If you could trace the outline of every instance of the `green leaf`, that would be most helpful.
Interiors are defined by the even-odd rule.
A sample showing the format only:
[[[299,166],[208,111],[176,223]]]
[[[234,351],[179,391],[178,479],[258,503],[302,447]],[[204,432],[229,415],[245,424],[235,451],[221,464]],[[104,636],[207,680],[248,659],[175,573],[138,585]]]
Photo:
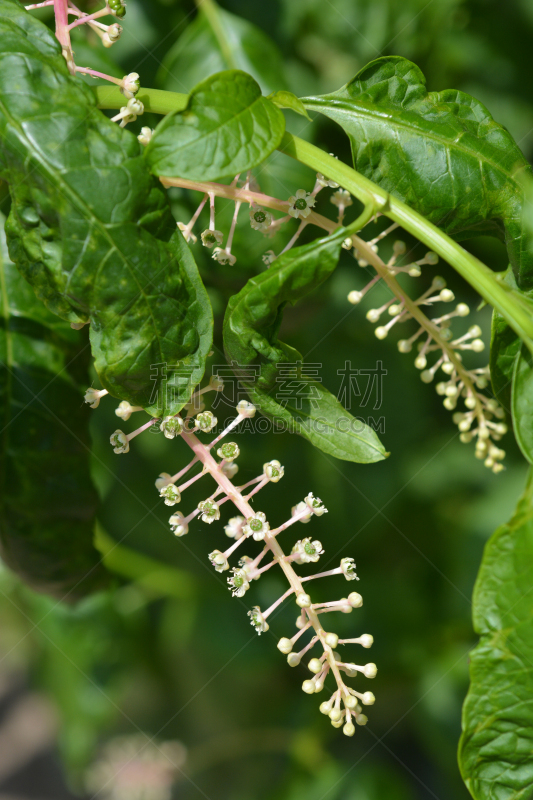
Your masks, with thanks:
[[[493,391],[496,397],[509,416],[511,413],[511,389],[514,366],[517,354],[521,346],[521,340],[498,311],[494,309],[492,317],[490,357],[490,374]],[[509,268],[502,279],[505,284],[516,290],[517,288],[513,270]]]
[[[276,105],[280,108],[287,108],[303,116],[310,121],[312,121],[301,100],[292,93],[284,90],[279,90],[269,95],[268,98]]]
[[[345,460],[366,463],[382,460],[387,454],[374,431],[363,422],[350,415],[327,389],[307,376],[301,363],[302,357],[297,351],[277,339],[286,303],[295,303],[326,280],[336,267],[342,244],[349,232],[345,227],[336,233],[290,251],[276,259],[268,270],[249,280],[242,290],[229,301],[224,322],[224,347],[227,359],[261,413],[273,420],[277,427],[301,434],[324,452]],[[289,397],[284,390],[281,402],[279,390],[283,390],[283,384],[289,387]]]
[[[0,176],[10,184],[13,202],[7,229],[11,258],[52,312],[71,322],[91,321],[91,341],[99,378],[112,395],[146,408],[153,416],[177,412],[189,398],[191,388],[201,380],[210,346],[212,321],[209,301],[189,251],[176,227],[160,184],[151,176],[136,136],[110,122],[96,107],[93,93],[79,80],[69,75],[57,41],[51,32],[12,0],[0,0]],[[180,368],[167,380],[164,365]],[[154,381],[154,365],[160,365]]]
[[[533,357],[526,346],[522,344],[515,358],[512,381],[511,404],[513,425],[515,437],[526,459],[533,465]]]
[[[183,111],[170,114],[158,125],[146,151],[146,156],[154,173],[160,176],[178,175],[191,180],[216,181],[248,170],[263,162],[279,145],[285,130],[285,120],[282,112],[269,100],[263,97],[259,86],[252,77],[238,70],[227,70],[210,77],[192,89],[187,108]]]
[[[187,91],[207,77],[226,69],[239,69],[249,74],[256,80],[264,94],[287,87],[282,56],[276,45],[262,30],[246,20],[222,9],[213,1],[200,3],[198,16],[186,29],[165,57],[159,76],[159,84],[168,90],[179,92]]]
[[[82,379],[87,386],[87,368],[88,345],[83,343],[82,335],[50,313],[40,302],[8,258],[3,221],[0,217],[0,293],[2,324],[0,331],[0,396],[3,412],[0,463],[0,549],[4,562],[25,581],[37,590],[71,601],[104,586],[109,579],[93,542],[93,532],[98,499],[91,482],[89,468],[90,448],[87,407],[82,404],[77,381]]]
[[[481,567],[474,590],[473,607],[474,628],[481,638],[470,657],[470,688],[463,707],[462,734],[459,750],[459,761],[462,774],[467,786],[475,800],[529,800],[533,783],[533,639],[532,612],[533,572],[533,473],[529,475],[526,490],[510,522],[498,528],[486,545]]]
[[[422,214],[443,230],[458,239],[489,233],[505,239],[518,284],[522,288],[533,288],[533,255],[529,248],[530,235],[524,226],[522,211],[524,193],[522,176],[531,169],[509,132],[495,121],[481,103],[465,93],[453,90],[427,93],[424,76],[415,64],[399,56],[378,58],[366,66],[345,86],[332,94],[302,99],[305,107],[322,113],[339,123],[350,138],[355,169]]]

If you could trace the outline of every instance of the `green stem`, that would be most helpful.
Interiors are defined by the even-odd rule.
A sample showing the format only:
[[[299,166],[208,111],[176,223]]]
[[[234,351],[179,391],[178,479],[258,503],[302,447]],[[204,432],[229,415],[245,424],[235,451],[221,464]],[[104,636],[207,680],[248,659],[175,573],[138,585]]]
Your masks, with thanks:
[[[286,132],[278,150],[283,153],[336,181],[368,207],[389,217],[443,258],[494,308],[503,316],[533,354],[533,315],[525,300],[514,290],[504,285],[489,268],[418,213],[345,164],[330,156],[317,147]],[[160,114],[184,110],[187,105],[187,95],[151,89],[140,89],[137,96],[145,106],[145,110]],[[98,86],[93,88],[99,108],[116,108],[124,105],[124,99],[117,86]],[[203,0],[202,5],[209,4],[211,0]]]
[[[238,66],[234,58],[230,45],[224,32],[223,25],[220,15],[220,10],[214,0],[194,0],[198,9],[205,17],[220,47],[223,56],[229,69],[237,69]]]
[[[177,111],[181,111],[186,108],[188,100],[188,95],[184,94],[152,89],[147,89],[141,88],[136,96],[143,104],[146,111],[164,115]],[[102,109],[118,109],[126,104],[126,99],[118,86],[110,85],[99,85],[90,87],[95,95],[98,107]]]

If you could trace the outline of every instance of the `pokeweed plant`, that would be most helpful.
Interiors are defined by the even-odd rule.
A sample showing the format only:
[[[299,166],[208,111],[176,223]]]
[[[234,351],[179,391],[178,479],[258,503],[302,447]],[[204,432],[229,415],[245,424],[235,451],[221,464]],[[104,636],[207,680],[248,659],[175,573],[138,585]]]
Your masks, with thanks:
[[[210,0],[204,0],[196,34],[214,48],[220,71],[206,75],[186,94],[146,88],[136,72],[118,79],[77,63],[70,32],[85,25],[109,47],[120,38],[126,7],[122,0],[112,0],[88,14],[68,0],[49,0],[24,7],[16,0],[0,0],[0,176],[9,186],[11,205],[5,228],[9,253],[2,249],[3,330],[1,339],[6,422],[15,421],[21,404],[14,376],[29,373],[27,390],[38,397],[47,390],[46,369],[64,377],[66,394],[79,391],[80,375],[70,375],[64,353],[74,332],[87,325],[95,368],[103,388],[86,390],[85,401],[95,409],[106,394],[120,401],[115,413],[125,424],[134,413],[150,417],[129,434],[118,428],[109,438],[115,453],[125,454],[136,436],[157,426],[168,440],[181,439],[191,450],[192,460],[173,475],[161,472],[155,486],[167,507],[177,506],[189,485],[208,477],[216,484],[188,514],[174,510],[168,523],[176,536],[184,536],[195,522],[219,522],[221,505],[230,501],[238,512],[223,527],[232,544],[208,553],[215,571],[228,572],[231,595],[243,598],[264,572],[278,566],[289,588],[265,611],[254,605],[248,616],[259,634],[269,629],[269,616],[285,599],[297,603],[296,633],[280,638],[278,648],[293,668],[310,652],[305,693],[332,692],[319,709],[350,737],[367,719],[362,707],[374,704],[373,692],[354,690],[344,682],[359,673],[374,679],[377,665],[343,660],[338,645],[372,646],[370,633],[343,640],[323,621],[325,612],[349,613],[363,603],[358,591],[322,604],[313,601],[307,582],[336,575],[356,580],[354,559],[346,555],[334,569],[303,576],[295,568],[318,561],[324,551],[320,540],[303,536],[287,551],[285,530],[327,513],[324,503],[311,492],[281,522],[270,520],[249,503],[262,488],[285,477],[279,460],[267,462],[257,477],[241,486],[235,481],[239,444],[222,440],[258,411],[280,429],[300,434],[328,455],[359,463],[373,463],[389,456],[374,430],[355,418],[307,371],[300,352],[277,338],[286,306],[308,295],[332,274],[344,249],[367,277],[365,286],[351,290],[346,301],[356,305],[379,283],[387,288],[390,300],[366,313],[380,341],[403,326],[398,352],[412,354],[423,383],[434,382],[465,443],[475,442],[475,456],[496,474],[502,471],[505,453],[499,444],[510,422],[525,458],[533,464],[533,246],[524,204],[531,169],[510,135],[477,100],[459,91],[428,92],[420,69],[402,57],[382,57],[370,63],[342,88],[328,95],[298,98],[281,86],[264,97],[257,81],[255,52],[271,46],[258,32],[255,47],[234,56],[225,33],[232,20]],[[513,517],[487,544],[474,595],[474,626],[482,639],[472,654],[471,685],[464,709],[459,766],[474,798],[526,798],[531,782],[533,647],[529,594],[533,579],[532,480]],[[208,442],[203,438],[218,427],[215,415],[205,407],[206,394],[223,390],[223,381],[215,375],[202,385],[213,336],[212,308],[194,258],[195,248],[208,248],[219,266],[235,265],[234,240],[242,213],[259,238],[298,222],[281,251],[265,250],[262,269],[228,302],[223,327],[224,354],[249,398],[238,403],[234,420]],[[28,489],[19,481],[15,492],[4,494],[1,542],[9,564],[44,591],[84,593],[100,586],[100,569],[92,549],[89,510],[69,556],[58,565],[28,513]],[[454,320],[469,317],[470,310],[432,270],[441,258],[450,264],[494,310],[489,368],[470,367],[468,356],[485,348],[475,320],[465,333],[454,333]],[[352,148],[353,167],[286,131],[283,108],[308,118],[311,111],[333,119],[345,130]],[[309,168],[310,182],[289,197],[261,192],[261,168],[276,150]],[[507,273],[494,273],[458,243],[487,232],[505,241],[510,263]],[[15,424],[2,460],[3,487],[13,475],[13,454],[22,451],[18,463],[56,445],[25,440],[25,431]],[[202,201],[189,221],[175,221],[165,191],[169,186],[202,193]],[[29,358],[31,344],[13,330],[12,318],[21,315],[40,324],[46,344],[35,361]],[[275,390],[281,372],[307,386],[307,399],[281,401]],[[75,452],[70,469],[49,480],[75,483],[83,471],[83,452]],[[146,111],[163,116],[155,130],[144,125],[137,136],[126,128]],[[217,200],[235,203],[229,230],[217,228]],[[401,229],[428,247],[425,257],[410,261]],[[54,7],[56,36],[30,13],[44,6]],[[317,195],[328,194],[336,212],[328,217],[316,211]],[[237,549],[259,542],[259,553],[235,561]],[[298,246],[299,236],[313,225],[318,237]],[[51,543],[70,538],[64,518]],[[110,85],[88,86],[79,75],[106,80]],[[404,276],[424,282],[413,296]],[[383,260],[378,250],[392,240],[392,256]],[[171,374],[154,366],[177,365]]]

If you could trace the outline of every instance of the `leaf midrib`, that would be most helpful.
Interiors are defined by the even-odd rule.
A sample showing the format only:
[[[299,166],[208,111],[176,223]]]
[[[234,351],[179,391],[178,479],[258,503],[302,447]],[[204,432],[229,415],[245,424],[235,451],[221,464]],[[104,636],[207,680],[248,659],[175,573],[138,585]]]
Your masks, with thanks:
[[[486,163],[496,171],[504,175],[516,188],[518,194],[520,191],[520,185],[514,176],[516,172],[512,174],[490,159],[477,153],[471,149],[436,134],[432,131],[427,131],[418,125],[404,122],[396,116],[400,111],[373,111],[369,109],[365,110],[364,106],[353,104],[356,108],[355,113],[349,99],[329,98],[330,104],[335,107],[363,118],[374,121],[378,118],[381,122],[386,119],[392,122],[392,127],[401,128],[412,132],[414,130],[425,138],[437,142],[447,149],[455,148],[479,162]],[[313,110],[317,110],[327,115],[320,107],[323,103],[319,97],[302,98],[305,107]],[[527,163],[523,163],[517,171],[527,167]]]

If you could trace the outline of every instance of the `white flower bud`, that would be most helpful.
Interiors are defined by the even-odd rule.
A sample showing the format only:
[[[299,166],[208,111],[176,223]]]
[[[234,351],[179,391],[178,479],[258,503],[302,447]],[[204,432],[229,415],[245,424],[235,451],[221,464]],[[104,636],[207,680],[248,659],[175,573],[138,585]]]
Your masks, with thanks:
[[[398,349],[400,353],[407,353],[411,351],[412,349],[412,343],[407,340],[399,340],[397,344]]]
[[[239,470],[238,465],[234,462],[224,462],[221,467],[221,469],[224,475],[231,479],[236,475]]]
[[[296,598],[297,605],[301,608],[307,608],[311,606],[311,599],[309,595],[305,593],[300,593]]]
[[[406,243],[400,240],[396,240],[393,244],[393,251],[396,256],[399,256],[405,254],[406,250]]]
[[[137,407],[133,407],[128,401],[121,401],[115,411],[116,416],[120,418],[124,421],[127,421],[130,417],[132,413],[138,409]]]
[[[435,276],[432,282],[432,287],[436,290],[441,290],[445,288],[446,287],[446,283],[445,279],[441,276]]]
[[[143,126],[141,129],[141,133],[137,136],[138,140],[143,146],[147,146],[151,140],[154,132],[151,128],[147,126]]]
[[[426,356],[422,354],[417,356],[415,360],[414,364],[417,369],[424,369],[427,365],[427,361]]]
[[[171,477],[169,473],[163,472],[158,477],[155,482],[155,488],[159,491],[170,483],[172,482]]]
[[[453,363],[449,361],[445,361],[441,366],[442,371],[446,374],[448,375],[452,375],[455,371],[455,367]]]
[[[317,658],[313,658],[309,661],[308,666],[309,670],[314,673],[317,674],[322,671],[322,662]]]
[[[315,684],[313,680],[309,679],[310,680],[305,680],[302,684],[302,689],[305,693],[312,694],[315,692]]]
[[[293,517],[300,514],[305,511],[306,513],[305,515],[300,517],[299,521],[303,523],[308,523],[312,516],[313,516],[311,511],[305,502],[301,501],[291,509],[291,516]]]
[[[357,725],[362,726],[366,725],[368,721],[368,717],[367,716],[363,714],[359,714],[356,718],[355,720]]]
[[[472,337],[480,337],[482,333],[482,331],[479,325],[472,325],[468,330],[468,334]]]
[[[373,636],[368,634],[363,634],[360,638],[360,642],[363,647],[368,649],[372,646],[374,639],[373,641]]]
[[[102,43],[104,47],[109,48],[119,39],[121,35],[123,30],[122,26],[116,23],[110,25],[104,33],[102,37]]]
[[[440,291],[439,298],[441,302],[452,302],[455,298],[454,292],[448,289],[442,289],[444,290]]]
[[[388,329],[384,326],[380,326],[375,329],[374,333],[376,337],[380,340],[382,340],[386,338],[388,334]]]
[[[277,647],[281,652],[288,655],[292,650],[292,643],[290,639],[283,637],[278,641]]]
[[[367,312],[366,317],[369,322],[374,323],[378,321],[380,317],[380,313],[378,309],[371,309]]]
[[[175,535],[179,537],[184,535],[188,533],[188,525],[185,521],[184,515],[180,512],[178,512],[169,517],[169,523],[172,531]]]
[[[469,306],[467,304],[463,303],[459,303],[456,307],[455,312],[458,316],[463,317],[467,317],[470,312]]]
[[[226,534],[229,538],[238,539],[243,536],[243,528],[246,522],[244,518],[240,516],[237,516],[230,519],[224,528]]]
[[[331,700],[329,701],[325,701],[320,704],[319,709],[320,713],[329,716],[330,712],[331,712],[332,706]]]
[[[439,260],[439,256],[434,252],[430,251],[426,253],[424,257],[424,261],[429,265],[436,265]]]
[[[343,732],[345,735],[350,737],[354,735],[355,731],[355,727],[352,722],[347,722],[343,727]]]
[[[136,95],[140,88],[140,77],[138,73],[134,72],[123,77],[123,84],[121,90],[122,94],[126,97],[130,99]]]
[[[236,407],[237,413],[241,416],[248,418],[254,418],[256,411],[256,407],[251,403],[245,400],[240,400]]]
[[[355,305],[359,303],[363,297],[363,294],[359,291],[353,290],[348,294],[347,298],[350,303]]]
[[[341,719],[342,717],[342,712],[337,708],[332,708],[332,709],[329,714],[330,719],[335,722]]]
[[[300,654],[296,653],[292,653],[291,651],[287,657],[287,662],[290,667],[295,667],[299,665],[301,660]]]
[[[375,664],[371,662],[364,666],[363,673],[367,678],[374,678],[377,674],[377,668]]]
[[[100,402],[101,397],[107,393],[90,387],[86,391],[84,397],[85,403],[89,404],[92,409],[97,408]]]
[[[336,633],[330,632],[325,635],[325,643],[330,647],[334,649],[337,647],[338,643],[338,636]]]
[[[352,205],[352,201],[350,193],[343,189],[339,189],[338,191],[334,192],[330,200],[331,203],[339,207],[342,206],[347,207]]]
[[[484,342],[480,339],[475,339],[471,344],[471,348],[474,352],[478,353],[482,352],[485,348],[485,346]]]
[[[351,592],[348,596],[347,600],[352,608],[360,608],[363,604],[363,598],[359,593],[355,592]]]
[[[364,693],[361,699],[363,705],[373,705],[375,702],[375,697],[373,693],[368,691]]]
[[[356,697],[352,695],[347,695],[344,699],[344,703],[345,707],[351,710],[356,708],[358,702]]]
[[[429,383],[433,381],[434,377],[434,373],[430,370],[425,370],[421,372],[420,376],[421,380],[425,383]]]
[[[420,277],[421,273],[420,265],[414,264],[409,267],[408,271],[408,275],[415,278]]]

